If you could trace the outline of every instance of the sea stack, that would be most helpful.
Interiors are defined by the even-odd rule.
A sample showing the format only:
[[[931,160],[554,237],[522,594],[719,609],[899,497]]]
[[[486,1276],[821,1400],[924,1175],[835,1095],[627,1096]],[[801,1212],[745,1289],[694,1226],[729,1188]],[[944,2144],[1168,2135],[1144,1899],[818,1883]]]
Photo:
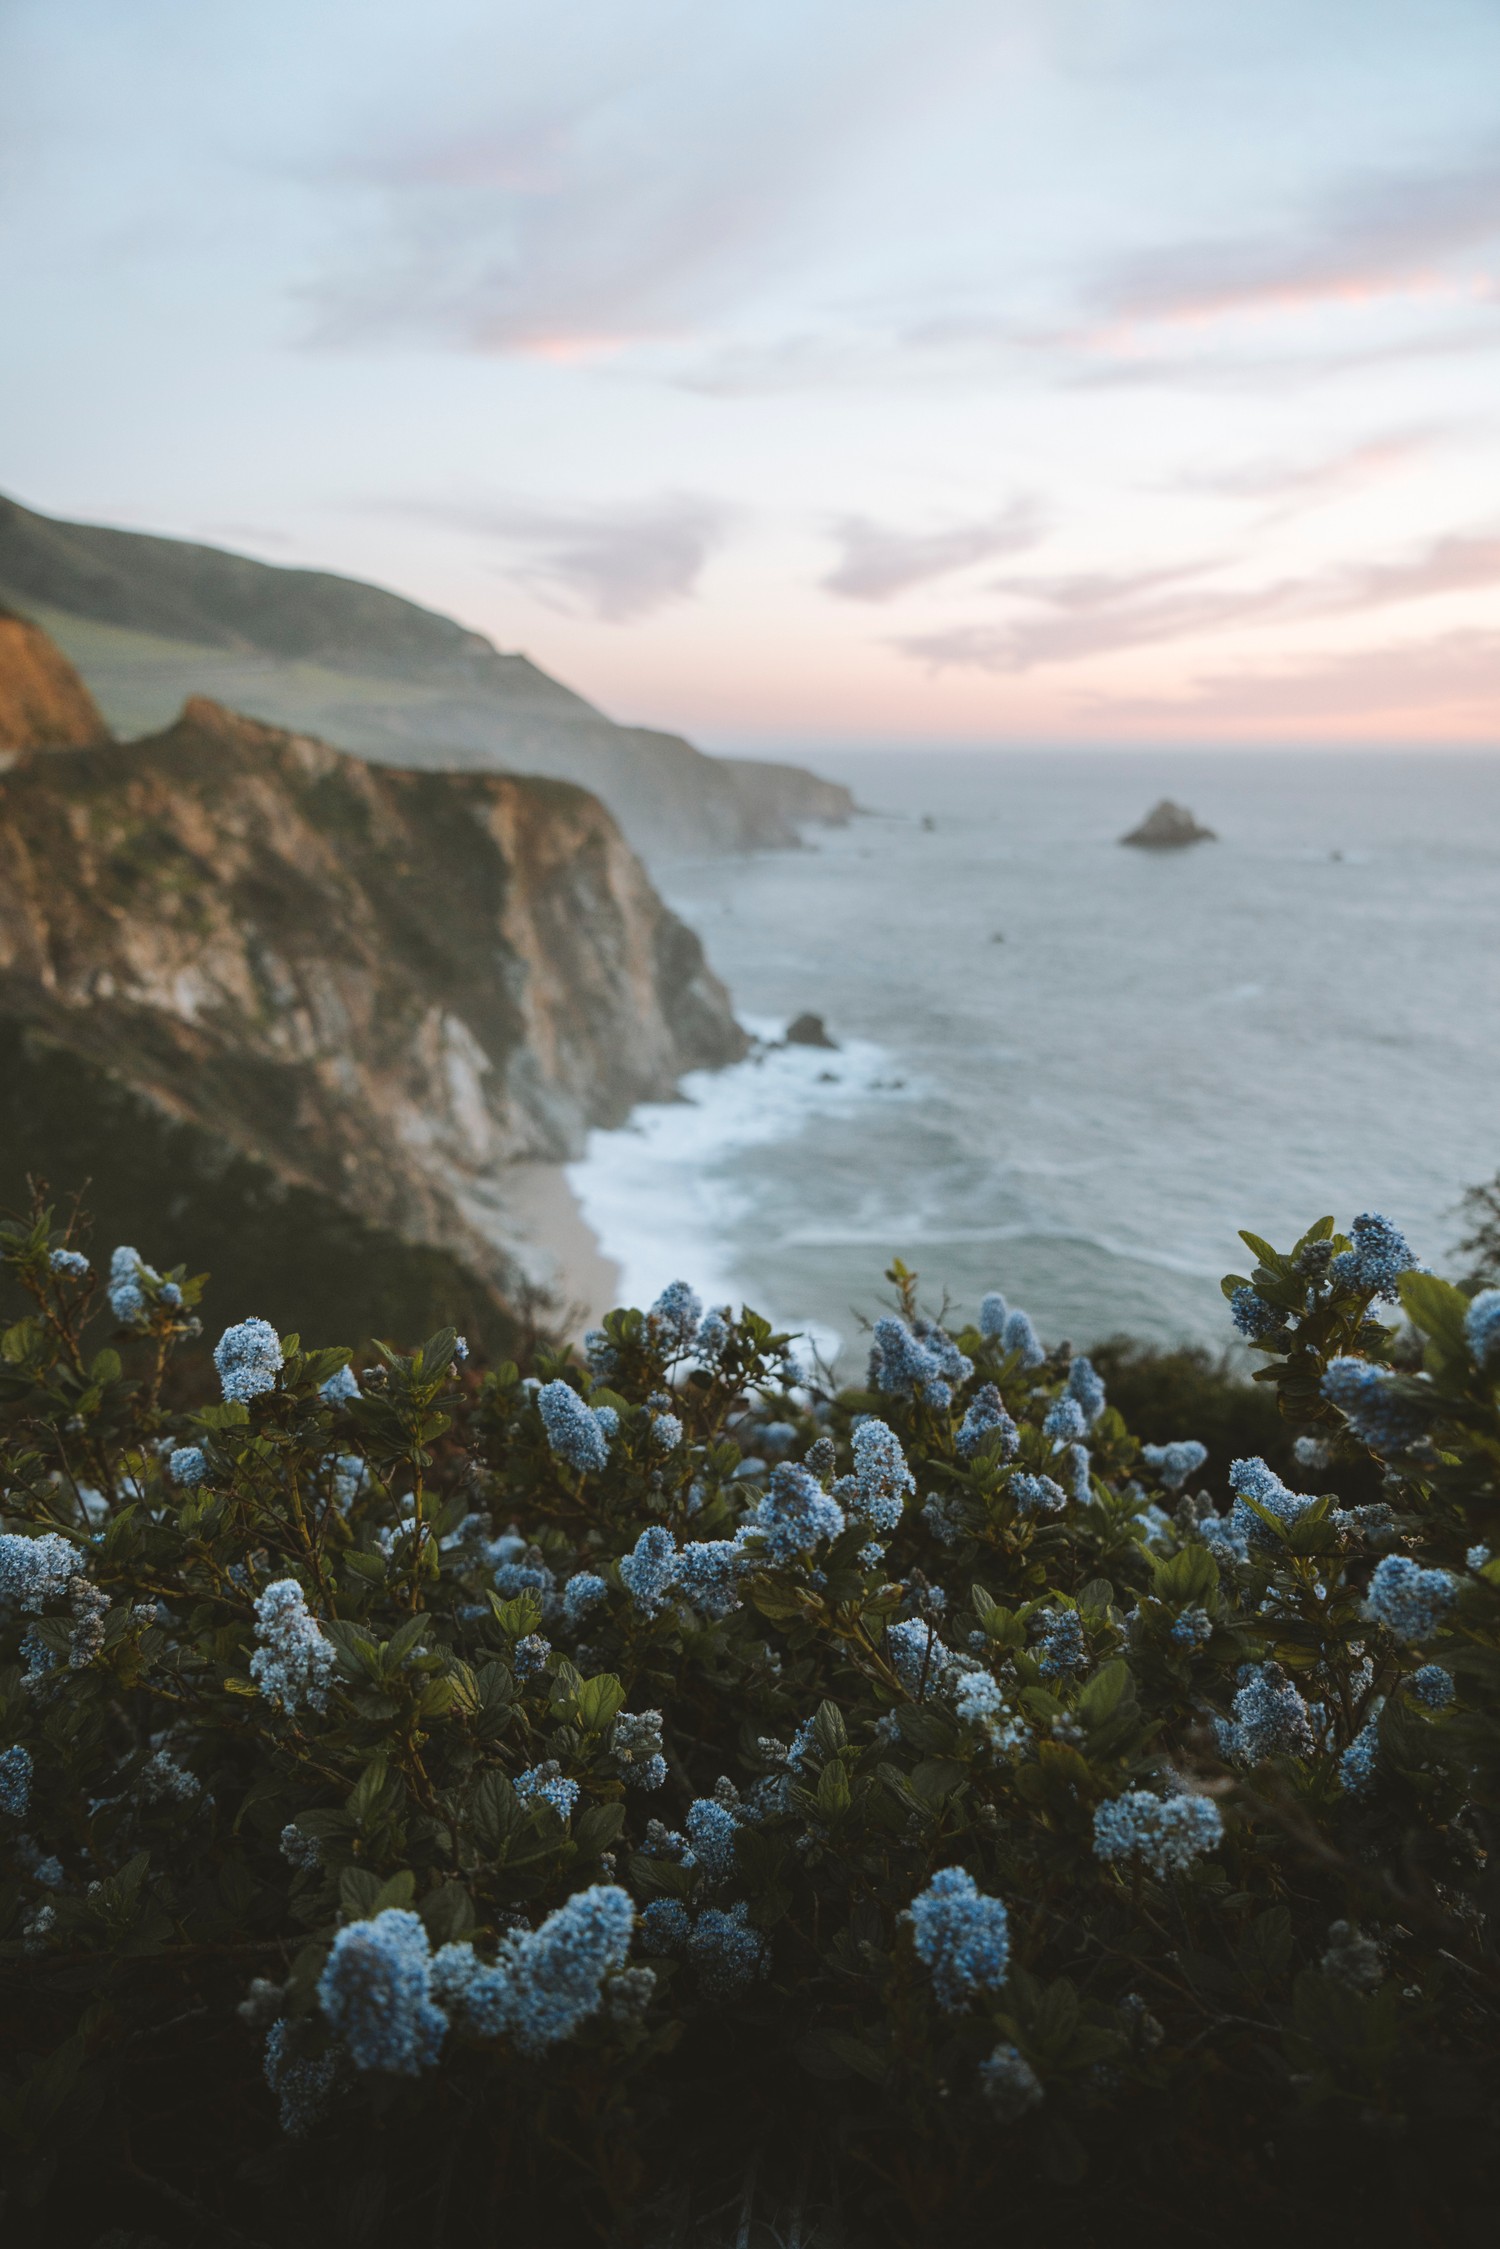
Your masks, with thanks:
[[[1125,845],[1154,850],[1178,849],[1198,842],[1216,840],[1214,832],[1198,824],[1189,810],[1169,799],[1162,799],[1139,825],[1119,840]]]

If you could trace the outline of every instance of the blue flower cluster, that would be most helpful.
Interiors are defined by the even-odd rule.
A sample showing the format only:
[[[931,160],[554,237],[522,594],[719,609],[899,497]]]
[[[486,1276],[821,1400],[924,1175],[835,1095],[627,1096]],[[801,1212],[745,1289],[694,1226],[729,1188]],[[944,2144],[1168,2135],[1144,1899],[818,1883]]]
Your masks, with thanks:
[[[1389,1371],[1357,1357],[1339,1356],[1329,1362],[1321,1381],[1322,1394],[1343,1413],[1353,1434],[1360,1442],[1383,1451],[1398,1453],[1407,1449],[1424,1434],[1424,1419],[1413,1397],[1400,1393]]]
[[[580,1791],[578,1782],[563,1776],[557,1760],[548,1760],[524,1771],[516,1777],[513,1784],[516,1795],[524,1802],[543,1801],[565,1821],[570,1818],[578,1802]]]
[[[639,1713],[620,1713],[614,1721],[611,1737],[611,1749],[625,1769],[626,1784],[650,1793],[663,1785],[668,1777],[662,1737],[663,1715],[660,1710],[652,1709]]]
[[[608,1597],[607,1581],[596,1573],[588,1571],[577,1571],[564,1585],[562,1596],[563,1613],[568,1623],[575,1628]]]
[[[682,1421],[674,1414],[667,1412],[658,1412],[653,1415],[651,1426],[651,1442],[653,1450],[662,1454],[668,1454],[677,1449],[683,1442],[684,1432]]]
[[[352,1922],[337,1933],[317,1986],[321,2008],[359,2070],[410,2078],[436,2063],[449,2024],[431,1996],[432,1964],[427,1933],[418,1915],[406,1909],[392,1907],[370,1919]]]
[[[679,1559],[678,1585],[693,1607],[709,1621],[718,1621],[740,1607],[739,1580],[743,1572],[754,1564],[754,1559],[738,1539],[688,1543],[682,1550]]]
[[[263,1696],[292,1716],[305,1705],[317,1711],[326,1707],[328,1685],[334,1668],[335,1651],[307,1610],[304,1593],[295,1580],[283,1579],[267,1585],[256,1601],[256,1638],[262,1643],[251,1659],[249,1669]]]
[[[1455,1580],[1444,1570],[1425,1569],[1406,1556],[1387,1555],[1379,1562],[1371,1578],[1366,1599],[1367,1614],[1388,1627],[1400,1639],[1411,1642],[1427,1639],[1438,1629],[1455,1597]]]
[[[1087,1356],[1081,1355],[1071,1361],[1067,1385],[1068,1394],[1079,1404],[1090,1427],[1099,1419],[1107,1403],[1106,1386]]]
[[[535,2055],[571,2036],[601,2006],[606,1977],[627,1963],[635,1910],[629,1895],[616,1885],[595,1885],[572,1896],[534,1931],[511,1931],[502,1938],[493,1967],[482,1964],[467,1943],[444,1945],[433,1963],[433,1991],[440,2004],[470,2033],[482,2038],[509,2037],[522,2055]]]
[[[1021,1309],[1012,1309],[1007,1315],[1001,1335],[1002,1348],[1008,1354],[1018,1355],[1022,1368],[1031,1368],[1041,1365],[1046,1357],[1029,1315]]]
[[[1292,1492],[1260,1457],[1253,1457],[1231,1461],[1228,1481],[1236,1499],[1229,1519],[1230,1534],[1243,1538],[1248,1548],[1272,1549],[1276,1538],[1256,1507],[1290,1527],[1312,1503],[1310,1496]]]
[[[935,1323],[920,1319],[913,1327],[894,1315],[886,1315],[875,1323],[868,1373],[870,1385],[888,1395],[921,1399],[938,1410],[951,1404],[953,1388],[973,1373],[972,1362],[960,1352],[945,1331]]]
[[[1039,1655],[1039,1673],[1044,1678],[1058,1678],[1080,1670],[1086,1659],[1086,1647],[1081,1616],[1076,1609],[1067,1608],[1047,1612],[1039,1619],[1036,1645]]]
[[[80,1252],[66,1248],[58,1248],[51,1251],[48,1264],[53,1273],[69,1279],[83,1279],[91,1269],[89,1259]]]
[[[360,1385],[351,1366],[347,1365],[340,1368],[321,1385],[319,1394],[325,1404],[332,1408],[354,1402],[362,1396]]]
[[[937,1686],[953,1664],[953,1655],[929,1623],[920,1619],[912,1618],[888,1625],[886,1639],[890,1660],[904,1688],[914,1700],[920,1700]]]
[[[680,1561],[671,1532],[663,1524],[651,1524],[641,1532],[631,1553],[619,1560],[619,1574],[636,1607],[648,1618],[659,1614],[671,1589],[679,1577]]]
[[[1263,1298],[1248,1284],[1242,1284],[1234,1290],[1229,1300],[1233,1324],[1248,1341],[1258,1342],[1285,1325],[1285,1314]]]
[[[1363,1794],[1372,1785],[1379,1756],[1378,1718],[1381,1705],[1378,1699],[1369,1717],[1340,1757],[1338,1770],[1341,1783],[1350,1794]]]
[[[283,2016],[271,2024],[265,2037],[264,2072],[268,2088],[278,2097],[280,2127],[291,2137],[302,2138],[320,2118],[338,2079],[338,2056],[331,2052],[309,2055],[298,2052],[298,2024]]]
[[[202,1485],[207,1473],[207,1459],[201,1446],[174,1447],[167,1459],[168,1478],[178,1487],[189,1489]]]
[[[67,1591],[70,1580],[84,1568],[79,1550],[58,1533],[44,1533],[34,1539],[15,1533],[0,1533],[0,1609],[17,1609],[27,1613],[38,1613],[47,1600],[59,1598]]]
[[[686,1831],[697,1861],[710,1881],[717,1882],[726,1879],[734,1871],[738,1826],[730,1809],[715,1798],[697,1798],[690,1806],[685,1821]]]
[[[580,1473],[603,1471],[608,1462],[608,1435],[598,1415],[565,1381],[555,1379],[539,1388],[536,1400],[552,1453]]]
[[[1190,1477],[1202,1468],[1208,1458],[1207,1449],[1199,1440],[1175,1440],[1164,1445],[1144,1444],[1141,1449],[1142,1460],[1155,1472],[1158,1481],[1165,1490],[1173,1492],[1181,1491]]]
[[[711,1906],[701,1909],[686,1943],[686,1954],[696,1969],[700,1994],[713,2003],[735,1997],[769,1972],[770,1954],[766,1939],[749,1924],[749,1904],[740,1900],[726,1909]]]
[[[1013,2123],[1044,2099],[1044,2088],[1031,2065],[1012,2042],[1000,2042],[978,2069],[982,2091],[1003,2124]]]
[[[971,1875],[959,1866],[941,1869],[902,1917],[911,1925],[915,1953],[930,1973],[935,1997],[945,2012],[958,2012],[984,1994],[1000,1990],[1009,1966],[1010,1945],[1007,1910],[1001,1900],[981,1893]]]
[[[1009,1487],[1010,1496],[1021,1514],[1056,1513],[1064,1510],[1067,1504],[1067,1492],[1049,1475],[1020,1472],[1012,1477]]]
[[[262,1318],[250,1318],[225,1330],[215,1348],[214,1357],[225,1401],[246,1403],[254,1397],[274,1391],[284,1361],[281,1343],[274,1327]]]
[[[881,1534],[892,1533],[900,1522],[905,1501],[916,1494],[917,1486],[896,1433],[882,1420],[866,1416],[855,1427],[852,1435],[853,1477],[841,1480],[838,1490],[851,1515]]]
[[[1454,1700],[1456,1689],[1453,1677],[1442,1665],[1430,1663],[1420,1667],[1411,1677],[1408,1683],[1412,1694],[1426,1707],[1435,1711],[1445,1708]]]
[[[1057,1443],[1070,1443],[1084,1436],[1088,1425],[1082,1408],[1070,1394],[1064,1392],[1050,1406],[1043,1420],[1043,1434]]]
[[[24,1817],[29,1807],[34,1767],[31,1752],[23,1744],[15,1744],[0,1753],[0,1810],[14,1818]]]
[[[691,1350],[697,1336],[703,1315],[703,1304],[686,1282],[679,1280],[668,1284],[651,1307],[648,1316],[648,1324],[656,1341],[667,1344],[673,1355]]]
[[[1223,1839],[1223,1821],[1217,1804],[1207,1797],[1182,1793],[1159,1798],[1144,1790],[1131,1790],[1098,1806],[1094,1818],[1094,1855],[1106,1864],[1137,1859],[1159,1877],[1184,1870]]]
[[[1316,1746],[1308,1705],[1278,1663],[1242,1666],[1238,1676],[1240,1683],[1232,1704],[1233,1723],[1218,1722],[1217,1730],[1222,1752],[1250,1766],[1274,1755],[1310,1755]]]
[[[122,1325],[136,1326],[145,1323],[149,1308],[143,1280],[159,1285],[161,1276],[142,1259],[134,1248],[122,1244],[112,1252],[107,1295],[111,1310]]]
[[[1003,1405],[998,1388],[992,1383],[981,1386],[969,1406],[955,1438],[955,1448],[961,1458],[971,1459],[993,1439],[998,1438],[997,1454],[1002,1461],[1014,1457],[1019,1445],[1019,1434],[1016,1424]]]
[[[1500,1288],[1489,1288],[1479,1291],[1472,1300],[1465,1315],[1465,1335],[1476,1366],[1486,1370],[1500,1360]]]
[[[1415,1260],[1403,1236],[1389,1220],[1376,1213],[1363,1213],[1354,1219],[1351,1231],[1353,1246],[1333,1259],[1330,1271],[1335,1284],[1384,1301],[1397,1301],[1400,1276],[1415,1266]]]
[[[766,1555],[773,1562],[784,1563],[812,1552],[820,1541],[837,1537],[845,1527],[844,1511],[803,1465],[783,1462],[772,1470],[767,1491],[760,1500],[753,1519],[755,1528],[764,1535]]]

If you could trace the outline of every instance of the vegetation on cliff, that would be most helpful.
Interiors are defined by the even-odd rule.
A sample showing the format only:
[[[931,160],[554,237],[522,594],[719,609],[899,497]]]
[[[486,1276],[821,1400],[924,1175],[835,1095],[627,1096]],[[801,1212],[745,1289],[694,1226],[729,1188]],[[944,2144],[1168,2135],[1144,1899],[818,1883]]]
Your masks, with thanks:
[[[180,1396],[171,1370],[206,1301],[202,1281],[116,1248],[98,1282],[78,1236],[42,1209],[5,1229],[5,1258],[30,1307],[3,1338],[3,2096],[0,2113],[17,2238],[83,2239],[106,2220],[225,2240],[426,2242],[633,2236],[670,2185],[683,2238],[703,2239],[708,2207],[753,2208],[746,2165],[795,2199],[833,2201],[853,2240],[982,2240],[1023,2227],[1069,2243],[1117,2242],[1135,2213],[1163,2240],[1304,2238],[1332,2216],[1365,2238],[1466,2238],[1494,2198],[1497,1970],[1492,1917],[1500,1760],[1500,1290],[1471,1296],[1422,1271],[1387,1221],[1320,1222],[1287,1254],[1247,1235],[1255,1269],[1224,1286],[1295,1441],[1295,1484],[1247,1456],[1205,1490],[1196,1430],[1138,1442],[1089,1361],[1044,1349],[1025,1313],[996,1297],[957,1335],[920,1313],[915,1277],[897,1266],[863,1386],[828,1395],[757,1316],[704,1309],[683,1284],[590,1335],[585,1366],[550,1352],[480,1373],[451,1327],[410,1353],[315,1348],[252,1317],[218,1337],[216,1395]],[[1374,1498],[1341,1504],[1342,1473],[1379,1479]]]

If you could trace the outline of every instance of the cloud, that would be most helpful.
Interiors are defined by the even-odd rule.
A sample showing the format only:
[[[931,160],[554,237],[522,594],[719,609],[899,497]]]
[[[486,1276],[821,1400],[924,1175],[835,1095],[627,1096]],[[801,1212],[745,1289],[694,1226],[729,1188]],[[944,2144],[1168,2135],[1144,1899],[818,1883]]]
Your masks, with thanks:
[[[381,503],[381,510],[478,537],[524,558],[506,566],[506,574],[560,593],[565,604],[611,623],[635,622],[695,593],[704,568],[728,536],[734,511],[704,496],[668,493],[655,499],[611,509],[543,508],[522,504],[406,500]]]
[[[821,580],[825,589],[848,599],[882,603],[913,587],[973,565],[1034,547],[1043,536],[1043,515],[1034,500],[1018,499],[996,516],[935,531],[907,532],[859,515],[841,517],[832,528],[843,550],[840,562]]]
[[[1281,516],[1325,498],[1365,486],[1392,471],[1402,469],[1429,449],[1435,433],[1413,428],[1375,437],[1316,460],[1294,462],[1282,459],[1263,460],[1217,470],[1187,471],[1173,481],[1173,490],[1273,503]]]
[[[934,670],[961,668],[1010,673],[1270,622],[1285,623],[1358,614],[1422,600],[1486,589],[1500,583],[1500,534],[1447,534],[1419,552],[1396,562],[1355,566],[1251,588],[1221,588],[1194,583],[1221,565],[1209,561],[1185,565],[1177,570],[999,581],[999,590],[1043,604],[1042,614],[895,637],[888,644]]]
[[[1356,734],[1397,730],[1385,724],[1398,713],[1443,714],[1456,730],[1500,741],[1500,633],[1469,628],[1415,642],[1324,656],[1292,668],[1213,673],[1196,680],[1179,698],[1101,698],[1095,710],[1121,724],[1189,717],[1197,724],[1214,723],[1244,732],[1257,730],[1284,735],[1294,728],[1334,721]]]
[[[1500,150],[1486,149],[1447,170],[1367,173],[1345,182],[1312,211],[1264,236],[1192,240],[1116,259],[1097,276],[1087,295],[1092,313],[1117,328],[1146,323],[1206,320],[1233,313],[1387,296],[1456,284],[1455,265],[1464,255],[1500,244]]]

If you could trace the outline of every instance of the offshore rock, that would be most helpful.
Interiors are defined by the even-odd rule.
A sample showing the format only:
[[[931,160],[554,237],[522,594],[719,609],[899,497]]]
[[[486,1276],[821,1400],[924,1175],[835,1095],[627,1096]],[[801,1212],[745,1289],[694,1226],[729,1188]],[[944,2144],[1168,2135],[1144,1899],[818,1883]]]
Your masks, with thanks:
[[[810,1013],[801,1013],[790,1023],[785,1034],[785,1044],[836,1050],[838,1042],[829,1035],[821,1015]]]
[[[1162,799],[1138,827],[1120,839],[1122,844],[1149,849],[1178,849],[1198,842],[1217,840],[1214,831],[1199,825],[1189,810],[1169,799]]]
[[[76,671],[45,634],[28,621],[0,607],[0,757],[20,750],[88,747],[107,743],[110,730]]]
[[[667,910],[605,807],[569,784],[490,774],[393,771],[196,699],[164,734],[135,743],[21,754],[0,778],[0,1160],[0,1200],[14,1203],[28,1162],[68,1188],[88,1169],[101,1226],[124,1223],[151,1183],[175,1177],[178,1238],[142,1245],[155,1261],[230,1262],[239,1275],[256,1244],[219,1209],[223,1199],[320,1259],[356,1241],[422,1264],[436,1297],[456,1266],[492,1315],[527,1292],[504,1242],[502,1168],[515,1159],[576,1156],[589,1126],[618,1124],[640,1100],[670,1098],[683,1071],[738,1060],[748,1044],[694,934]],[[277,1313],[273,1302],[223,1303],[215,1309]]]

